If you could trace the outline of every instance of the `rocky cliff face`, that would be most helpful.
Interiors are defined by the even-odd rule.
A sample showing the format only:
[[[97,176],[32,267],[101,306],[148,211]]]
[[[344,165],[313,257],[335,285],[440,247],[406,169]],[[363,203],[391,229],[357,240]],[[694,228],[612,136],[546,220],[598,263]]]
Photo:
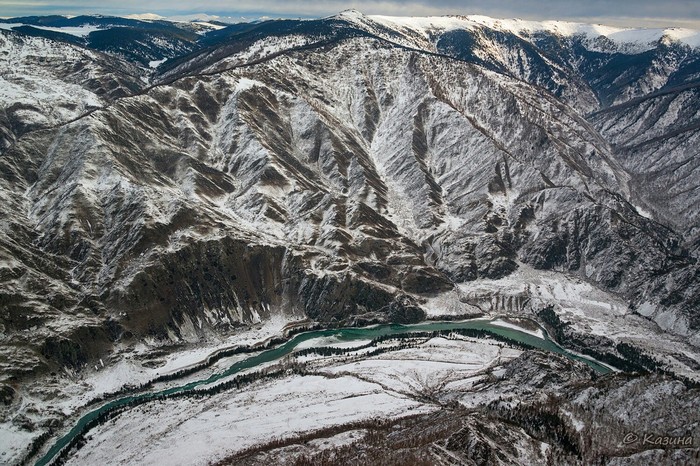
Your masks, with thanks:
[[[696,48],[661,42],[642,51],[613,49],[582,36],[561,37],[550,31],[524,33],[457,18],[465,27],[428,30],[347,13],[328,20],[268,23],[235,30],[218,44],[165,65],[154,86],[145,88],[139,70],[123,60],[58,42],[2,32],[3,60],[10,70],[4,95],[0,191],[5,209],[0,224],[0,266],[3,348],[10,360],[23,360],[6,373],[16,375],[67,364],[76,367],[109,351],[116,342],[196,340],[278,314],[304,315],[326,322],[421,319],[433,297],[458,295],[455,285],[477,279],[506,278],[522,264],[578,276],[604,290],[621,296],[633,310],[655,319],[664,328],[692,339],[698,330],[698,281],[693,142],[696,137],[694,84],[671,85],[692,80]],[[465,314],[476,309],[464,301]]]

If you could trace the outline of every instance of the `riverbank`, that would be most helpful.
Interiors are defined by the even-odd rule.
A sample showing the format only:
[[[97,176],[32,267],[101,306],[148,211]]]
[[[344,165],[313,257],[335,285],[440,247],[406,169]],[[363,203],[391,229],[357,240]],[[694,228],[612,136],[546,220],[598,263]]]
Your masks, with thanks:
[[[546,334],[542,334],[543,338],[530,332],[504,326],[502,320],[499,324],[479,319],[458,322],[431,322],[409,325],[382,325],[364,328],[347,328],[320,330],[300,333],[278,347],[237,362],[223,372],[198,381],[191,381],[184,385],[170,388],[157,392],[147,392],[140,395],[130,395],[110,402],[85,414],[67,434],[59,439],[47,453],[36,464],[40,466],[46,464],[65,447],[71,445],[78,436],[84,434],[85,429],[104,417],[107,412],[119,409],[138,401],[139,396],[145,402],[159,397],[192,390],[199,386],[210,385],[219,380],[256,367],[262,364],[274,361],[288,355],[302,342],[321,337],[336,336],[345,341],[370,338],[374,339],[385,336],[409,334],[417,332],[442,332],[472,330],[484,332],[498,338],[521,343],[530,347],[566,355],[566,351],[547,338]],[[582,360],[601,372],[607,372],[604,368],[588,360]],[[569,356],[575,359],[582,359],[574,355]]]

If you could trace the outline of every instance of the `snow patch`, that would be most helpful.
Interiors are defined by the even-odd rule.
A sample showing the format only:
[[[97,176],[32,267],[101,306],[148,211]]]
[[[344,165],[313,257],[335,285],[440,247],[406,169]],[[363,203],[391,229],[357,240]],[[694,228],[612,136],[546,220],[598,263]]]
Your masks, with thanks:
[[[163,58],[165,59],[158,60],[154,60],[149,62],[149,67],[153,69],[157,68],[159,66],[163,63],[169,59],[167,58]]]
[[[537,330],[533,330],[522,327],[510,322],[505,321],[501,319],[496,319],[489,322],[492,324],[500,327],[517,330],[517,331],[531,335],[544,340],[545,336],[543,330],[539,328]]]
[[[67,27],[53,27],[30,24],[18,23],[0,23],[0,29],[11,30],[18,27],[27,26],[38,29],[67,34],[79,37],[85,37],[93,32],[106,29],[104,27],[95,25],[87,25]]]
[[[641,208],[641,207],[634,205],[636,206],[634,206],[638,214],[648,219],[653,219],[653,215],[648,211]]]
[[[36,435],[32,432],[28,432],[17,427],[11,422],[5,422],[0,424],[0,464],[14,464],[18,461],[21,454],[26,452],[27,446],[31,444]]]
[[[162,20],[166,19],[166,18],[160,15],[153,13],[145,13],[143,14],[132,14],[124,16],[124,18],[137,20],[148,21]]]
[[[639,306],[636,311],[641,315],[648,317],[652,316],[656,310],[656,305],[650,302],[646,301],[640,305]]]
[[[322,337],[304,341],[295,347],[295,350],[299,350],[309,348],[329,347],[338,348],[352,348],[365,345],[371,342],[371,340],[366,340],[344,341],[335,336],[328,337]]]
[[[193,23],[210,29],[211,30],[217,30],[224,29],[226,26],[221,25],[208,22],[204,21],[194,21]],[[205,34],[210,31],[200,31],[197,33],[201,34]]]
[[[238,81],[236,85],[235,91],[236,93],[244,91],[252,88],[258,85],[264,85],[259,81],[247,78],[241,77]]]
[[[69,464],[106,464],[111,463],[140,464],[203,465],[236,451],[277,438],[282,438],[310,430],[376,417],[395,418],[411,413],[429,412],[433,409],[403,396],[383,391],[379,385],[347,376],[332,379],[316,376],[295,376],[287,379],[255,384],[236,392],[227,391],[220,395],[202,400],[170,400],[138,407],[92,431],[88,446],[69,459]]]

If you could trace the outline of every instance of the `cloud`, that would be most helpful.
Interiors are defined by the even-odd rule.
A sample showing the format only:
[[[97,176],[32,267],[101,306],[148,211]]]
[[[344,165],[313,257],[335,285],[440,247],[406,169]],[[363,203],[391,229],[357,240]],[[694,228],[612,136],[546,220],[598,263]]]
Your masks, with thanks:
[[[164,16],[187,15],[205,12],[212,15],[229,16],[316,17],[331,15],[348,8],[355,8],[367,14],[408,15],[479,14],[501,17],[518,17],[526,19],[567,19],[594,22],[613,22],[629,25],[659,25],[700,24],[700,1],[688,0],[662,2],[657,0],[620,0],[613,2],[606,0],[507,0],[443,0],[423,1],[407,0],[357,1],[323,0],[311,2],[298,0],[240,0],[235,2],[228,0],[208,0],[198,1],[195,6],[190,0],[105,0],[98,2],[83,0],[0,0],[0,12],[5,16],[12,16],[32,14],[76,14],[95,13],[121,15],[145,13],[156,13]]]

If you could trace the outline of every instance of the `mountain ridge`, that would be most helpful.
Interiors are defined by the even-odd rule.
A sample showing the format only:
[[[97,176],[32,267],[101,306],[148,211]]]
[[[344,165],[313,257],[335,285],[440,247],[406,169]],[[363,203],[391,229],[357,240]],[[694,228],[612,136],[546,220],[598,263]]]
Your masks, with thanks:
[[[526,40],[507,33],[443,31],[428,40],[399,30],[377,29],[371,33],[337,17],[322,20],[269,22],[220,30],[207,48],[187,51],[145,75],[142,58],[6,31],[0,32],[0,58],[10,71],[1,78],[13,92],[0,93],[3,144],[0,148],[0,197],[7,208],[0,216],[0,301],[7,313],[2,318],[3,384],[10,386],[28,380],[46,382],[35,394],[21,393],[34,406],[44,407],[52,397],[71,398],[60,386],[62,377],[86,380],[126,363],[145,371],[149,353],[171,354],[188,345],[207,344],[268,321],[307,318],[328,326],[504,314],[558,322],[562,342],[578,352],[590,348],[622,359],[628,344],[659,359],[669,373],[693,379],[700,340],[700,310],[695,169],[697,101],[694,51],[665,44],[638,54],[591,52],[574,39],[558,42],[551,35]],[[421,40],[422,48],[399,43]],[[657,59],[674,66],[654,68]],[[66,418],[54,409],[45,415]],[[676,183],[666,190],[654,184]]]

